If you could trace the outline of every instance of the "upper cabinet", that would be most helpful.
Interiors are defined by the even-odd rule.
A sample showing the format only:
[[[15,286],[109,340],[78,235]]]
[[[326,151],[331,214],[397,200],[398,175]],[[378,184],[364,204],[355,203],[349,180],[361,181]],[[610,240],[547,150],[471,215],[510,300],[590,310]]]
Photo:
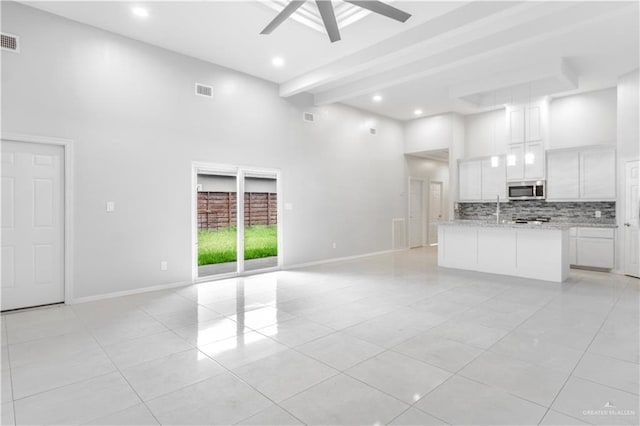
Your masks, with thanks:
[[[533,106],[529,107],[520,107],[512,109],[509,114],[510,126],[510,143],[508,147],[506,170],[507,170],[507,180],[511,181],[524,180],[543,180],[545,177],[545,155],[544,144],[542,140],[541,121],[541,110],[539,106]]]
[[[511,181],[526,180],[544,180],[545,172],[545,152],[542,140],[537,142],[530,142],[511,144],[508,146],[508,150],[506,162],[506,166],[507,180]]]
[[[481,162],[476,160],[469,161],[459,161],[459,197],[460,201],[481,201],[482,197],[482,182],[481,184],[482,169]]]
[[[582,199],[593,200],[615,200],[616,196],[616,158],[614,149],[597,149],[581,151],[580,156],[580,168],[581,172],[580,187],[580,195]]]
[[[616,188],[615,184],[616,172],[616,164],[615,149],[607,147],[586,148],[570,149],[572,150],[547,151],[547,201],[614,201],[616,197]]]
[[[510,136],[510,143],[521,143],[525,141],[525,108],[518,108],[516,109],[512,109],[509,114]]]
[[[506,178],[505,159],[503,155],[499,157],[495,157],[498,161],[496,162],[489,158],[459,161],[459,201],[495,201],[498,195],[502,200],[506,200]]]
[[[579,189],[580,183],[579,151],[547,151],[547,182],[546,186],[547,194],[547,201],[552,200],[578,200],[580,193]]]
[[[509,113],[510,143],[520,143],[532,141],[538,141],[542,139],[541,120],[541,108],[538,106],[532,106],[526,107],[514,107]]]
[[[482,177],[481,175],[482,185],[482,200],[487,201],[495,201],[497,196],[502,200],[506,200],[506,178],[505,159],[503,155],[491,158],[485,159],[481,161]]]

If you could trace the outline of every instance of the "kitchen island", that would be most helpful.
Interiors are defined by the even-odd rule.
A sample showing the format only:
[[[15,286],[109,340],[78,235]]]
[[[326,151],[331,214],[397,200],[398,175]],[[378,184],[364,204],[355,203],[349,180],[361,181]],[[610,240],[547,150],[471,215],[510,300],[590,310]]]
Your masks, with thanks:
[[[540,224],[497,223],[485,221],[457,220],[438,223],[438,265],[444,267],[507,275],[556,282],[563,282],[569,277],[569,225],[544,223]]]

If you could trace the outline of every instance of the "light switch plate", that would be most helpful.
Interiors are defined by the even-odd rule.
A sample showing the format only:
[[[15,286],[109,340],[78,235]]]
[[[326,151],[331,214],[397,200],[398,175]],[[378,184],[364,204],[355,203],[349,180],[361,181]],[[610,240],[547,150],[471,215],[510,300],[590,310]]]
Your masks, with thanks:
[[[595,211],[595,217],[597,218],[601,218],[601,211]]]
[[[109,202],[106,202],[106,211],[110,213],[115,211],[115,202],[111,201],[107,201]]]

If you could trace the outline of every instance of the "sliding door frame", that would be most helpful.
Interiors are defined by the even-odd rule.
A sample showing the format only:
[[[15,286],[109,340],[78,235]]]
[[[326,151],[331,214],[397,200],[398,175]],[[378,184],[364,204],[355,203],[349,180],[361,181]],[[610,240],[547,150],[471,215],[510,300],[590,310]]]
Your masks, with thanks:
[[[280,270],[283,262],[283,222],[282,218],[283,204],[281,173],[279,169],[272,169],[249,166],[228,165],[193,161],[192,165],[191,188],[192,205],[191,218],[192,242],[192,282],[206,281]],[[197,212],[198,208],[197,185],[199,174],[204,174],[234,176],[236,180],[237,202],[237,229],[236,233],[237,243],[237,249],[236,272],[215,275],[204,277],[198,277],[198,237]],[[244,248],[245,244],[244,223],[244,193],[246,176],[252,177],[261,175],[268,177],[274,177],[276,181],[277,201],[277,266],[247,271],[244,267]]]

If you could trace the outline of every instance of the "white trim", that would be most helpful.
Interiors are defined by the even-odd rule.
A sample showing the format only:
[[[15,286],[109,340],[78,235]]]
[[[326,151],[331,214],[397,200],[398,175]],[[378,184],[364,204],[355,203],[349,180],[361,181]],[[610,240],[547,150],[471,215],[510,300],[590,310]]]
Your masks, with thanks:
[[[192,239],[192,283],[240,276],[282,269],[284,259],[283,252],[283,231],[284,227],[283,220],[283,188],[280,169],[274,169],[259,167],[202,162],[198,161],[192,161],[191,172],[191,196],[192,200],[191,217]],[[277,194],[277,241],[278,247],[277,266],[247,271],[244,270],[244,225],[244,201],[244,197],[237,196],[237,244],[239,255],[237,261],[237,272],[202,277],[198,277],[197,252],[197,184],[198,174],[215,174],[235,177],[237,194],[244,194],[244,177],[261,177],[275,177]]]
[[[74,298],[74,277],[73,273],[74,251],[74,213],[73,209],[74,203],[74,157],[73,148],[74,144],[73,140],[35,135],[30,135],[1,132],[0,140],[9,141],[62,146],[64,151],[64,242],[64,303],[70,303]]]
[[[66,303],[70,304],[74,304],[90,302],[119,297],[155,291],[163,290],[191,285],[191,282],[178,282],[174,283],[164,284],[134,289],[102,294],[98,295],[76,298]]]
[[[239,274],[244,272],[245,261],[244,257],[245,249],[244,251],[245,243],[244,233],[245,229],[244,223],[245,199],[245,172],[243,169],[239,169],[236,176],[236,191],[237,195],[236,200],[236,237],[237,241],[236,246],[237,257],[236,262],[236,272]]]
[[[426,233],[425,224],[425,180],[422,178],[409,176],[408,181],[408,190],[407,205],[408,209],[407,214],[407,248],[417,248],[426,246],[425,237]],[[420,245],[414,246],[412,247],[411,241],[412,237],[411,214],[411,181],[416,181],[420,182],[420,198],[421,204],[420,209],[421,215],[420,219],[421,227]]]
[[[441,218],[438,220],[444,220],[442,218],[445,206],[444,203],[445,198],[444,195],[444,182],[440,180],[431,180],[431,178],[428,182],[427,194],[427,200],[430,204],[431,198],[431,184],[433,183],[440,184],[440,206]],[[430,243],[431,239],[430,230],[430,220],[429,205],[428,203],[426,212],[427,232],[426,245],[431,247],[439,245],[436,243]],[[437,228],[436,230],[436,236],[437,234]]]
[[[363,254],[336,258],[332,258],[302,263],[287,266],[281,270],[285,271],[313,266],[321,265],[325,264],[352,260],[374,256],[409,250],[411,250],[405,247],[404,248],[396,249],[385,250],[376,252],[371,252]]]
[[[387,250],[346,257],[326,259],[322,260],[303,263],[289,266],[285,269],[278,267],[273,267],[249,271],[241,274],[233,273],[214,275],[207,277],[202,277],[192,282],[180,282],[164,284],[129,290],[115,292],[78,298],[72,300],[66,303],[73,304],[84,303],[149,292],[189,286],[190,285],[199,284],[227,279],[273,272],[290,270],[325,264],[351,260],[409,250],[406,248],[395,250]]]

